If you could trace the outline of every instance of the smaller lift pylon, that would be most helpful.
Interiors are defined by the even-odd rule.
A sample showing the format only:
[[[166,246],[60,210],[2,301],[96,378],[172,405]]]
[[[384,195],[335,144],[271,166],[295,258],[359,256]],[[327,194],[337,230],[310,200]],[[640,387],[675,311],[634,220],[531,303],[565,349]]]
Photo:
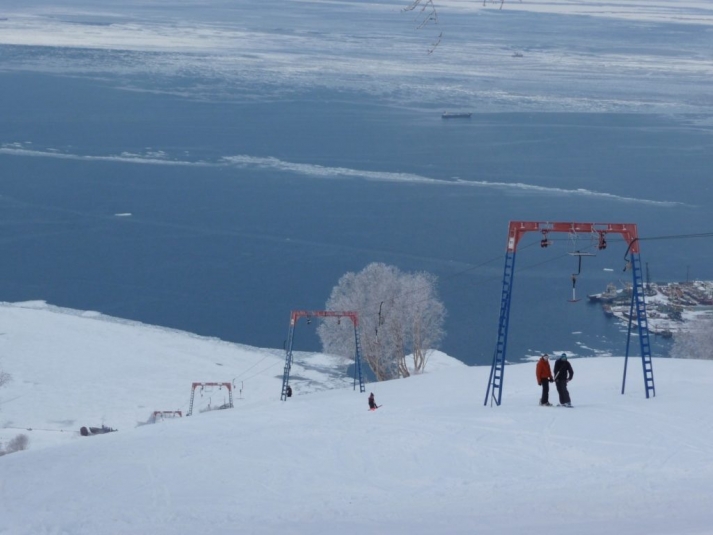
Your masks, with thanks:
[[[281,394],[281,400],[284,401],[289,397],[288,392],[289,383],[291,368],[293,360],[293,353],[294,331],[298,320],[302,317],[308,318],[308,322],[313,317],[334,317],[338,319],[345,317],[350,319],[354,327],[355,347],[354,389],[355,391],[358,380],[360,393],[365,393],[365,386],[363,378],[361,362],[361,344],[359,334],[359,328],[358,313],[353,311],[317,311],[295,310],[291,312],[286,348],[286,353]]]

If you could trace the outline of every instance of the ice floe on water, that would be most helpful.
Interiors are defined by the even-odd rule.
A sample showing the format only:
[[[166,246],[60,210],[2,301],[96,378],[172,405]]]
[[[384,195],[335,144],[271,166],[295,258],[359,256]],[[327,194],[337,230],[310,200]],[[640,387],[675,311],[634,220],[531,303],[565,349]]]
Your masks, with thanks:
[[[478,187],[505,191],[515,193],[551,196],[581,196],[621,202],[643,204],[664,207],[684,206],[684,203],[623,196],[582,188],[571,189],[542,186],[517,182],[508,182],[436,178],[410,173],[405,173],[325,166],[314,164],[284,161],[274,157],[259,157],[246,155],[226,156],[212,162],[203,160],[193,161],[169,157],[165,151],[150,151],[141,154],[123,151],[120,155],[84,155],[46,150],[30,149],[19,143],[7,143],[0,146],[0,154],[30,157],[42,157],[94,161],[110,161],[137,164],[189,166],[232,166],[242,168],[266,169],[294,173],[315,178],[336,179],[354,179],[413,184],[422,184],[446,187]]]

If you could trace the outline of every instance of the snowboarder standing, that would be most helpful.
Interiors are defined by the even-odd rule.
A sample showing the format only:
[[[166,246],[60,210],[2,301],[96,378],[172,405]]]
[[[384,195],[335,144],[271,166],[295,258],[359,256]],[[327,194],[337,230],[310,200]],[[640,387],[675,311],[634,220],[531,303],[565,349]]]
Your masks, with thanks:
[[[368,400],[370,410],[376,410],[378,407],[375,402],[374,394],[372,393],[370,393]]]
[[[552,406],[548,399],[549,395],[549,383],[554,381],[547,354],[545,352],[538,361],[536,368],[536,376],[538,385],[541,385],[542,389],[542,395],[539,404],[542,406]]]
[[[567,358],[566,354],[562,353],[561,357],[556,362],[554,368],[556,386],[559,396],[559,402],[561,406],[572,407],[570,397],[567,386],[567,383],[573,379],[573,369]]]

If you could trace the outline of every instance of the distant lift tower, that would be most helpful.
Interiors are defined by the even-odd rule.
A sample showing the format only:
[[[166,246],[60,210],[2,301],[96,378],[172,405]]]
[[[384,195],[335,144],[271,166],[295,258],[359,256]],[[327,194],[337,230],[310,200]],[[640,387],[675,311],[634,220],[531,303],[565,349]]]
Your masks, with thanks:
[[[637,322],[643,370],[646,397],[655,396],[655,392],[650,341],[647,321],[641,261],[639,251],[639,242],[636,224],[606,223],[538,222],[512,221],[509,226],[497,338],[484,405],[490,401],[501,405],[505,365],[510,311],[517,245],[525,232],[542,232],[541,246],[546,248],[549,243],[547,237],[549,233],[558,232],[572,235],[589,234],[597,238],[598,247],[601,251],[606,248],[606,236],[611,233],[620,234],[628,246],[626,254],[633,276],[632,298],[631,303],[622,389],[623,395],[626,378],[626,367],[628,360],[632,320],[635,314]]]
[[[361,362],[361,346],[359,334],[359,330],[358,313],[351,311],[313,311],[295,310],[291,312],[286,349],[286,357],[281,394],[281,400],[285,401],[288,396],[288,391],[290,374],[293,358],[293,348],[294,332],[297,322],[300,317],[307,317],[307,322],[310,323],[312,317],[336,317],[338,322],[345,317],[350,319],[354,327],[355,347],[354,389],[356,389],[357,379],[359,384],[360,393],[366,392],[362,373]]]

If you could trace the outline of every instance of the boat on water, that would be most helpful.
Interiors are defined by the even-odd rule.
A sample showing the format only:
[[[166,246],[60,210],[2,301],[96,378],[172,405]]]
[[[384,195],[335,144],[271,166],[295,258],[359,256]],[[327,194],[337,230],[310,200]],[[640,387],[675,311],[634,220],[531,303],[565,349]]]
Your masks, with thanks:
[[[469,112],[450,112],[444,111],[442,115],[443,120],[444,119],[457,118],[469,118],[473,115]]]
[[[630,290],[620,290],[613,283],[609,283],[606,288],[605,292],[593,294],[588,294],[588,298],[590,302],[612,303],[623,298],[628,298],[630,295]]]

